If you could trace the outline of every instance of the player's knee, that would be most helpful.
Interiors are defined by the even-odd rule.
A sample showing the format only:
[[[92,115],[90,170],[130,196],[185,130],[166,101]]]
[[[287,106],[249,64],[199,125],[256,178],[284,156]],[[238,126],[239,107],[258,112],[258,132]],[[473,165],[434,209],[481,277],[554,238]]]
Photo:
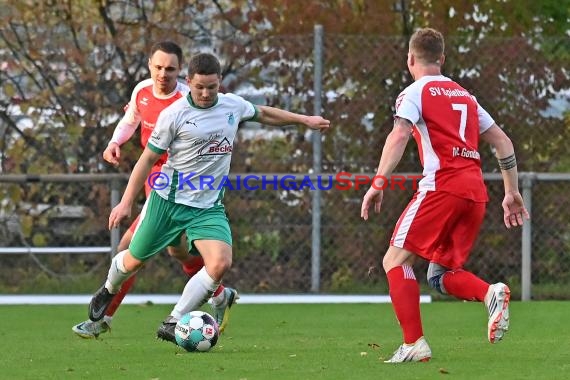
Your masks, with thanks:
[[[209,273],[213,275],[213,277],[220,278],[229,270],[232,264],[232,260],[231,256],[224,255],[220,255],[213,258],[211,258],[205,262],[206,267]]]
[[[232,257],[230,256],[224,256],[220,258],[218,265],[219,268],[224,272],[230,269],[230,268],[232,264]]]
[[[385,273],[387,273],[392,269],[398,266],[402,265],[401,261],[393,255],[392,255],[388,253],[384,255],[382,263]]]
[[[136,258],[131,254],[129,250],[123,250],[113,257],[111,267],[117,268],[120,272],[125,274],[135,272],[139,270],[145,263]]]

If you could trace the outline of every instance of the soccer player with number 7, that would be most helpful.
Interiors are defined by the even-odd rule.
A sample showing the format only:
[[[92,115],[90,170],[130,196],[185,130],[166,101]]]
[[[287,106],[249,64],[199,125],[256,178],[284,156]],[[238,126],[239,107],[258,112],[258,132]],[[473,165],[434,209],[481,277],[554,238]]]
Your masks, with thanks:
[[[529,216],[518,188],[518,175],[514,148],[510,139],[471,94],[440,71],[444,61],[444,39],[441,33],[431,28],[424,28],[417,31],[410,37],[407,61],[408,68],[414,80],[397,98],[394,126],[385,142],[377,172],[379,178],[389,178],[401,159],[411,135],[417,142],[423,173],[418,189],[398,220],[387,251],[383,259],[383,266],[387,276],[393,307],[403,333],[403,343],[386,363],[428,361],[433,354],[424,336],[420,313],[419,288],[412,265],[417,256],[429,261],[427,277],[430,286],[443,294],[448,294],[463,300],[484,302],[489,314],[487,336],[491,344],[500,341],[509,327],[509,287],[502,283],[490,284],[464,268],[483,221],[488,197],[482,174],[479,151],[479,139],[493,145],[503,178],[505,194],[502,204],[506,228],[521,226]],[[364,197],[361,209],[361,217],[368,221],[370,207],[379,213],[383,196],[382,183],[370,188]]]

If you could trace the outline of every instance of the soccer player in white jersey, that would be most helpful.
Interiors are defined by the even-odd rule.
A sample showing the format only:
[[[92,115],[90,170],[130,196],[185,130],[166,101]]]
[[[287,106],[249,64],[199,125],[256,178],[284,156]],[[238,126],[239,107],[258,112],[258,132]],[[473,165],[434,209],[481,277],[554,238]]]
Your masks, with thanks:
[[[108,145],[103,154],[103,159],[118,167],[121,154],[120,146],[129,140],[140,125],[140,142],[143,149],[152,133],[159,115],[162,110],[190,92],[186,84],[178,81],[183,59],[182,49],[175,43],[171,41],[162,41],[154,44],[151,48],[148,64],[151,77],[142,81],[135,86],[129,102],[125,108],[125,114],[119,122]],[[76,325],[71,329],[78,335],[85,338],[96,338],[102,333],[109,331],[113,316],[126,295],[133,286],[136,276],[132,275],[122,286],[107,309],[104,318],[98,321],[87,320]],[[220,325],[222,331],[227,325],[230,308],[238,297],[236,289],[226,288],[221,283],[214,293],[212,299],[213,314]],[[198,255],[189,255],[186,242],[182,235],[179,243],[174,246],[169,246],[167,252],[180,261],[184,272],[189,276],[194,276],[203,266],[203,259]],[[122,237],[118,247],[119,252],[125,250],[128,246],[139,221],[139,215]],[[165,152],[156,162],[150,172],[160,172],[163,164],[168,160]],[[151,189],[149,184],[145,181],[145,195],[149,196]]]
[[[237,95],[219,93],[221,74],[220,62],[213,54],[201,53],[190,58],[187,81],[190,91],[189,95],[178,100],[162,111],[146,147],[134,168],[120,203],[112,211],[109,218],[109,228],[116,228],[122,219],[128,216],[137,193],[142,187],[155,162],[168,150],[168,159],[161,169],[170,178],[170,187],[152,191],[141,213],[141,218],[128,249],[123,250],[113,258],[105,284],[95,293],[89,306],[89,314],[91,321],[100,319],[124,281],[137,271],[146,261],[168,245],[182,233],[186,234],[191,249],[202,256],[205,266],[188,281],[179,300],[168,317],[163,322],[156,333],[159,338],[175,343],[174,330],[176,322],[186,313],[201,307],[217,288],[232,262],[232,238],[229,224],[222,201],[224,192],[219,185],[229,172],[233,145],[239,123],[246,120],[254,120],[264,124],[279,126],[294,124],[301,124],[315,130],[327,130],[331,123],[320,116],[307,116],[267,106],[256,106]],[[211,186],[203,186],[204,177]]]
[[[502,339],[509,326],[509,287],[502,283],[490,284],[463,268],[468,258],[482,223],[488,198],[480,166],[479,139],[489,143],[494,147],[503,178],[505,194],[502,204],[505,226],[509,228],[522,225],[529,216],[518,189],[518,176],[513,143],[490,116],[464,88],[440,73],[444,60],[444,39],[441,33],[426,27],[415,32],[410,38],[407,64],[414,81],[397,97],[394,127],[386,139],[377,171],[378,178],[389,178],[401,159],[411,135],[416,139],[423,169],[423,177],[416,192],[397,222],[387,251],[383,259],[383,266],[387,276],[393,307],[403,333],[403,343],[387,362],[392,363],[415,361],[428,361],[431,357],[431,350],[424,337],[420,313],[419,288],[412,265],[417,256],[429,261],[428,278],[429,284],[438,291],[464,300],[484,302],[488,311],[488,341],[495,343]],[[360,216],[367,221],[370,207],[379,213],[383,196],[381,180],[377,180],[364,196]]]

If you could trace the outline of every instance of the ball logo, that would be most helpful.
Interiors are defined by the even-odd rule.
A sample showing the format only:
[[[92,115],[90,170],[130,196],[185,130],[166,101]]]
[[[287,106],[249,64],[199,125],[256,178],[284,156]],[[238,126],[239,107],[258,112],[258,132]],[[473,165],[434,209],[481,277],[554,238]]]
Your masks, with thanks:
[[[178,335],[184,339],[187,339],[190,332],[190,329],[185,326],[177,324],[175,328],[176,331],[174,333]]]
[[[216,335],[216,331],[214,327],[210,325],[205,325],[202,330],[203,335],[206,339],[210,339]]]
[[[175,328],[175,330],[183,336],[188,336],[189,330],[189,328],[185,326],[178,324],[177,324]]]

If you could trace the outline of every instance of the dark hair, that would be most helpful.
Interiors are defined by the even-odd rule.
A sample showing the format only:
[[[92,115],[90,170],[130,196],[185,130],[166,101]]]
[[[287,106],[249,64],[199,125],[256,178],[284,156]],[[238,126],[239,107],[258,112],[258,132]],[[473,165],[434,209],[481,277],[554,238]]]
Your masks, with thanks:
[[[182,49],[179,45],[174,42],[170,41],[161,41],[154,44],[151,48],[150,57],[152,57],[156,51],[160,51],[164,52],[168,54],[174,54],[178,57],[179,65],[182,65],[183,59]]]
[[[413,52],[417,59],[424,64],[433,64],[440,63],[439,60],[444,53],[444,36],[438,31],[431,28],[423,28],[414,32],[410,39],[409,46],[410,51]]]
[[[208,53],[199,53],[194,55],[190,58],[188,70],[188,77],[191,78],[196,74],[201,75],[207,75],[216,74],[221,77],[221,68],[220,63],[216,56],[212,54]]]

